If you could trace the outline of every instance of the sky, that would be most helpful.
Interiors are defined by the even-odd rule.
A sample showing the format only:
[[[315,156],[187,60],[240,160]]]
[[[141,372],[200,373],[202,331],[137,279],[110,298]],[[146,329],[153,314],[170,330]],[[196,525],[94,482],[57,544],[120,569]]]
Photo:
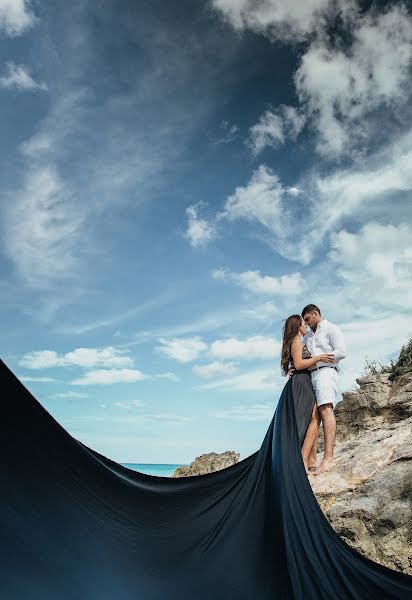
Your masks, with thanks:
[[[341,374],[342,392],[355,388],[368,360],[391,361],[412,333],[410,310],[412,298],[412,136],[411,115],[412,3],[345,0],[215,0],[70,2],[0,0],[0,171],[1,181],[0,222],[1,358],[43,406],[73,437],[117,462],[188,463],[203,453],[236,450],[242,459],[259,450],[285,381],[280,372],[279,357],[284,320],[311,302],[320,306],[323,317],[341,327],[348,347]]]

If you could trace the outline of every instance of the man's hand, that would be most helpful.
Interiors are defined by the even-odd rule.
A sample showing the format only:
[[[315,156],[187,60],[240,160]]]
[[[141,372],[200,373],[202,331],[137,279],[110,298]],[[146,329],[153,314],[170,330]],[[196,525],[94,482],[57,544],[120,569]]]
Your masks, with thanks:
[[[290,379],[290,378],[293,374],[295,370],[292,366],[288,371],[288,379]]]

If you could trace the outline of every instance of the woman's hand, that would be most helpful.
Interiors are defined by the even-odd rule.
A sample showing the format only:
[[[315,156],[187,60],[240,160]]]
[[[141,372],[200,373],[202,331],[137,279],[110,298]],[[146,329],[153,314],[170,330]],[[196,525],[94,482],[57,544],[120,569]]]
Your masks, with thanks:
[[[289,368],[288,372],[287,376],[288,374],[288,379],[290,379],[290,378],[293,374],[295,370],[292,366],[291,368]]]
[[[335,362],[335,358],[334,354],[330,353],[324,353],[326,354],[317,355],[316,357],[318,362],[334,363]]]

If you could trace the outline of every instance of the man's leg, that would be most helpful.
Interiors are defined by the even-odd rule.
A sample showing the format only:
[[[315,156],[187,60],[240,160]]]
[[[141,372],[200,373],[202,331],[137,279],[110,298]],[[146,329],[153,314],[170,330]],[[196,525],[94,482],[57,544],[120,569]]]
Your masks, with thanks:
[[[306,471],[308,474],[308,467],[312,465],[309,464],[310,458],[310,453],[314,444],[314,440],[317,440],[318,430],[320,422],[320,417],[315,402],[312,413],[311,418],[302,447],[302,456]]]
[[[332,403],[327,403],[319,406],[318,408],[323,425],[324,433],[324,442],[325,446],[323,460],[313,475],[318,475],[331,468],[336,464],[334,460],[333,455],[336,433],[336,422]]]

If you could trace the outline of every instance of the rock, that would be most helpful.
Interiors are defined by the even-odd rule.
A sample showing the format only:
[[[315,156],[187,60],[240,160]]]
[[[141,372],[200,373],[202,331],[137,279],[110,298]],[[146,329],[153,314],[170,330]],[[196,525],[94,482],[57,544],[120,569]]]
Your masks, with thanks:
[[[357,379],[359,390],[343,393],[343,399],[335,408],[337,424],[337,442],[335,451],[336,467],[320,476],[309,478],[314,492],[324,513],[336,531],[351,545],[367,557],[387,566],[412,575],[412,373],[408,373],[391,384],[387,375],[379,374]]]
[[[197,475],[201,475],[228,467],[238,462],[240,454],[234,451],[226,451],[222,453],[213,453],[203,454],[195,459],[189,466],[178,467],[174,472],[173,477],[183,477]]]
[[[356,380],[359,385],[359,389],[344,393],[342,401],[338,403],[335,409],[336,418],[339,425],[337,431],[337,442],[342,441],[359,434],[366,430],[379,429],[391,423],[395,423],[412,415],[412,372],[397,379],[393,384],[389,380],[389,374],[383,374],[369,375]]]

